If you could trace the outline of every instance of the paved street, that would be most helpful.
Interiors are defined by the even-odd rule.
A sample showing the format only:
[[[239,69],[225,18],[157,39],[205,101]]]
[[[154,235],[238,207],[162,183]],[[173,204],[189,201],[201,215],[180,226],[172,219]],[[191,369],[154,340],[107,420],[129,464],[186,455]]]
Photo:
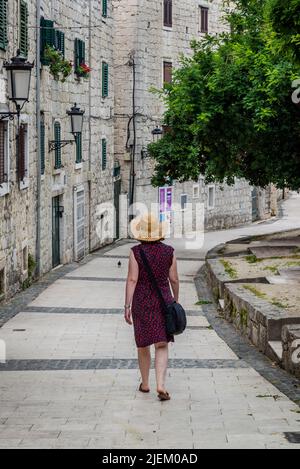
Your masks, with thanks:
[[[286,439],[283,432],[300,432],[300,409],[286,394],[297,400],[297,382],[272,366],[264,357],[255,359],[257,366],[252,365],[250,349],[247,360],[238,354],[234,345],[230,343],[230,332],[227,339],[219,335],[210,319],[216,316],[214,305],[196,306],[198,299],[194,278],[202,265],[206,251],[219,243],[245,235],[266,233],[299,227],[300,196],[295,195],[283,205],[283,218],[232,230],[206,234],[204,247],[199,251],[186,251],[182,241],[176,241],[181,282],[181,300],[188,312],[188,329],[171,347],[168,389],[172,396],[171,402],[159,403],[156,397],[153,371],[150,396],[138,393],[139,375],[132,329],[123,320],[124,289],[129,251],[133,242],[123,242],[89,256],[83,264],[64,267],[54,272],[19,298],[11,307],[3,308],[6,322],[0,330],[0,339],[5,341],[7,346],[7,364],[0,367],[0,448],[11,448],[201,448],[300,448]],[[204,282],[200,278],[200,291],[208,296]],[[288,390],[284,393],[275,385],[277,380]],[[123,266],[117,267],[120,259]]]

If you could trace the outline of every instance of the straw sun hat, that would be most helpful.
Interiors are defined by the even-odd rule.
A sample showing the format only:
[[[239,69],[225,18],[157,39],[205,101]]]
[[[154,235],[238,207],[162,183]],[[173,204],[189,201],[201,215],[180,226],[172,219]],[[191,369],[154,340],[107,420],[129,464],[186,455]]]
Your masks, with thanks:
[[[134,238],[139,241],[149,242],[153,242],[162,240],[166,237],[167,231],[167,224],[164,222],[159,222],[156,216],[152,213],[148,214],[144,214],[134,219],[131,223],[131,231]]]

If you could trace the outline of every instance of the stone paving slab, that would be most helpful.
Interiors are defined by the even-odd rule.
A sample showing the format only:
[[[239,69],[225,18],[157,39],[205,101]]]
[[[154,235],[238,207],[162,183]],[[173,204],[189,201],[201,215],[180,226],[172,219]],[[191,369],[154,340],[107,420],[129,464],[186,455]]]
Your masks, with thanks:
[[[53,284],[28,306],[56,307],[93,308],[106,308],[110,309],[123,308],[124,304],[124,299],[125,281],[121,284],[116,285],[116,282],[102,281],[85,281],[75,282],[71,280],[60,279]],[[196,309],[196,303],[198,299],[194,284],[185,284],[181,292],[181,301],[186,309]]]
[[[268,409],[279,417],[270,419],[266,412],[267,427],[263,420],[262,399],[257,397],[257,386],[265,387],[265,380],[250,368],[205,369],[170,369],[168,373],[169,390],[173,398],[169,403],[161,403],[155,398],[154,375],[152,371],[151,384],[152,392],[148,395],[143,395],[137,391],[139,376],[137,369],[123,370],[114,369],[82,371],[53,371],[1,373],[1,402],[10,402],[10,413],[6,414],[5,423],[0,425],[0,447],[85,448],[124,448],[164,448],[168,444],[174,448],[245,447],[295,447],[287,442],[281,430],[287,428],[292,432],[299,428],[299,416],[292,412],[297,407],[281,393],[278,400],[265,399]],[[235,415],[226,412],[226,403],[222,386],[224,379],[227,384],[226,393],[230,393],[232,406],[236,408]],[[278,392],[272,385],[268,385],[270,393]],[[5,409],[1,407],[0,416]]]
[[[59,370],[87,370],[110,369],[137,369],[139,368],[137,359],[77,359],[54,360],[56,359],[40,360],[35,359],[27,360],[20,359],[18,360],[7,360],[6,364],[0,364],[0,372],[7,371],[36,371]],[[169,363],[169,369],[176,368],[183,369],[195,368],[200,369],[204,368],[208,369],[225,368],[246,368],[249,366],[244,362],[239,360],[221,359],[207,359],[203,360],[199,359],[174,359],[170,358]],[[152,363],[152,368],[154,368],[154,363]]]
[[[0,339],[5,341],[7,345],[7,359],[33,359],[37,357],[41,359],[72,359],[129,358],[136,358],[136,350],[132,328],[126,325],[123,316],[114,314],[93,315],[42,313],[29,313],[20,313],[0,330]],[[236,359],[236,356],[209,326],[207,319],[197,316],[188,316],[187,319],[189,328],[184,335],[176,337],[176,346],[170,344],[170,357],[186,359]],[[203,327],[200,335],[197,327]]]

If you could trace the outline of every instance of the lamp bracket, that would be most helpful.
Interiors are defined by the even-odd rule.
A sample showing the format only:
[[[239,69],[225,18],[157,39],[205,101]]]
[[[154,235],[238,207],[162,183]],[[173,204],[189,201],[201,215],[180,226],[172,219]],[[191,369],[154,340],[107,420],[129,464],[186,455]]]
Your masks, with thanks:
[[[49,153],[51,153],[53,151],[58,150],[70,144],[72,144],[72,146],[75,142],[75,140],[62,140],[58,142],[54,140],[50,141],[49,142]]]
[[[16,112],[0,112],[0,120],[4,120],[8,119],[12,121],[14,120],[15,116],[16,116],[20,113]]]

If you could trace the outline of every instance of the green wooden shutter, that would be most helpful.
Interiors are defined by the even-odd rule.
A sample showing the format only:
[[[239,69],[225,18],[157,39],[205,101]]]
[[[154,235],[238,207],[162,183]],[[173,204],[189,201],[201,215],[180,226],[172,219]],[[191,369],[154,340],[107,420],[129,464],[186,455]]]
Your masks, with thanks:
[[[7,0],[0,0],[0,48],[6,50],[7,44],[8,43],[7,38]]]
[[[40,127],[40,148],[41,166],[41,175],[44,175],[45,171],[45,126],[44,122],[41,122]]]
[[[102,0],[102,16],[106,18],[107,16],[108,10],[107,5],[108,7],[107,2],[107,0]]]
[[[104,62],[102,64],[102,97],[107,97],[108,95],[109,76],[108,73],[108,64]]]
[[[77,134],[76,137],[76,163],[81,163],[82,161],[82,136],[81,134]]]
[[[84,42],[80,40],[79,43],[79,57],[80,63],[79,65],[83,64],[84,62],[85,64],[85,42]]]
[[[85,42],[79,39],[75,39],[74,54],[75,73],[80,76],[80,73],[77,72],[79,66],[85,63]]]
[[[106,139],[102,139],[102,170],[104,171],[106,169],[107,163],[107,143]]]
[[[26,173],[26,166],[25,168],[26,163],[25,158],[26,160],[26,135],[27,129],[25,125],[21,124],[19,131],[18,140],[18,154],[17,165],[18,179],[19,181],[23,181],[25,177]]]
[[[20,33],[19,44],[20,53],[23,57],[27,58],[28,52],[28,8],[27,4],[24,0],[20,0],[20,24],[19,31]]]
[[[65,57],[65,34],[62,32],[58,30],[55,30],[55,48],[59,51],[60,51],[63,57]]]
[[[45,65],[49,65],[49,61],[45,59],[44,54],[44,53],[46,46],[54,47],[55,45],[55,37],[54,22],[50,20],[47,20],[43,18],[41,18],[41,63]]]
[[[61,159],[61,150],[60,146],[61,138],[61,128],[60,123],[56,122],[54,126],[55,142],[56,147],[55,148],[55,169],[57,169],[61,168],[62,164]]]
[[[75,39],[74,46],[74,60],[75,72],[76,72],[80,64],[79,63],[79,39]]]

